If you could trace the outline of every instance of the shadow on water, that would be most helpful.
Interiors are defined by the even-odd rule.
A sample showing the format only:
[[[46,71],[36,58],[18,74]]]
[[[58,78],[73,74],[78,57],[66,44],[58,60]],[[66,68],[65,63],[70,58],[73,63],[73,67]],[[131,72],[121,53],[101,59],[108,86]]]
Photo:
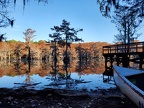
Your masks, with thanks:
[[[108,88],[115,87],[114,85],[106,84],[103,83],[102,75],[104,68],[104,63],[101,61],[95,60],[85,61],[78,61],[74,60],[70,62],[63,62],[55,61],[51,62],[39,61],[34,60],[36,61],[25,61],[5,62],[0,61],[0,69],[1,73],[0,74],[0,88],[11,88],[15,89],[18,88],[37,89],[37,90],[47,88],[66,89],[74,90],[81,89],[89,90],[93,90],[101,88]]]

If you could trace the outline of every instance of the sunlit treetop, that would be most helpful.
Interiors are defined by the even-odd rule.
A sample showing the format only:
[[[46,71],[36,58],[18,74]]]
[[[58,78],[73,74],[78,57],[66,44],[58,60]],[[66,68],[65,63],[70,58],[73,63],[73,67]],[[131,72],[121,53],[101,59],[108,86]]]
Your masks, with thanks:
[[[23,31],[23,33],[25,37],[23,38],[27,41],[26,42],[30,43],[31,40],[32,42],[33,37],[35,37],[34,33],[37,31],[30,29],[32,28],[28,28],[27,31],[26,29],[24,33]]]

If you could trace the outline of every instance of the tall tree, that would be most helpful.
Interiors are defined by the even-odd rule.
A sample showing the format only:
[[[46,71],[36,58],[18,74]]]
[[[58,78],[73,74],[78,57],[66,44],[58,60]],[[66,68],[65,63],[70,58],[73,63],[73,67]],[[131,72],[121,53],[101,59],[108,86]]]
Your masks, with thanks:
[[[113,23],[115,23],[117,28],[119,32],[119,34],[115,35],[115,38],[124,42],[125,43],[130,43],[130,42],[134,35],[137,31],[137,29],[140,25],[141,24],[144,17],[144,0],[97,0],[97,1],[100,6],[100,10],[103,16],[111,18],[113,15]],[[136,38],[138,37],[137,35]]]
[[[69,61],[68,52],[68,47],[70,47],[70,45],[72,42],[83,41],[83,40],[77,37],[77,33],[80,31],[83,31],[83,29],[79,29],[75,30],[75,29],[70,27],[70,22],[65,21],[67,20],[62,20],[62,24],[59,26],[53,26],[55,27],[50,29],[54,31],[55,31],[55,32],[60,34],[62,38],[62,39],[63,40],[58,43],[61,44],[65,46],[66,46],[65,53],[64,62],[67,61],[65,62]]]
[[[30,52],[30,42],[33,41],[33,37],[36,36],[33,34],[37,31],[30,29],[32,28],[28,28],[25,32],[22,33],[25,35],[24,39],[26,40],[28,49],[28,58],[26,59],[31,60],[31,58],[30,55],[31,57]]]
[[[119,32],[119,34],[115,35],[116,42],[117,41],[119,41],[125,43],[130,43],[134,38],[137,39],[140,35],[141,34],[136,34],[139,27],[142,21],[142,19],[141,18],[137,18],[136,13],[132,13],[129,9],[129,11],[125,11],[125,9],[128,7],[126,6],[120,6],[119,9],[116,10],[114,15],[112,17],[112,23],[114,23],[116,25],[117,29]]]
[[[53,69],[56,70],[57,64],[57,57],[58,51],[57,53],[58,46],[57,48],[57,43],[62,40],[61,35],[60,33],[56,31],[56,32],[52,34],[48,34],[50,35],[48,36],[54,40],[51,40],[51,46],[53,49],[52,54],[54,61],[53,59],[54,63],[53,61],[54,65]],[[51,28],[52,30],[54,29],[52,28]]]

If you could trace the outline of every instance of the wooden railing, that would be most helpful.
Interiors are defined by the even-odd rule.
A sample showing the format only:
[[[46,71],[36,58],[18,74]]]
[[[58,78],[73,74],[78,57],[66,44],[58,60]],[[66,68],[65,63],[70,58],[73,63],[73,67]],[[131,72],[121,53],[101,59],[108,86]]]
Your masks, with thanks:
[[[103,54],[111,54],[114,53],[112,54],[119,53],[139,53],[137,52],[141,53],[139,52],[144,52],[144,42],[137,42],[133,43],[125,44],[120,44],[107,46],[103,46]]]

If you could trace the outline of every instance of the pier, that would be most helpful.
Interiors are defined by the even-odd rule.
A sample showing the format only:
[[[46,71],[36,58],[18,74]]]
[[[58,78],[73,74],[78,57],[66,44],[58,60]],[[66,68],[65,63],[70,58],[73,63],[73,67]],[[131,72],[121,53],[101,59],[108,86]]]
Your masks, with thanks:
[[[104,75],[113,76],[113,65],[115,65],[125,67],[130,67],[130,62],[133,62],[138,64],[138,68],[141,69],[143,68],[144,60],[143,62],[144,56],[144,42],[133,42],[135,43],[123,44],[118,44],[107,46],[103,46],[103,54],[105,61],[105,70],[103,74]]]

